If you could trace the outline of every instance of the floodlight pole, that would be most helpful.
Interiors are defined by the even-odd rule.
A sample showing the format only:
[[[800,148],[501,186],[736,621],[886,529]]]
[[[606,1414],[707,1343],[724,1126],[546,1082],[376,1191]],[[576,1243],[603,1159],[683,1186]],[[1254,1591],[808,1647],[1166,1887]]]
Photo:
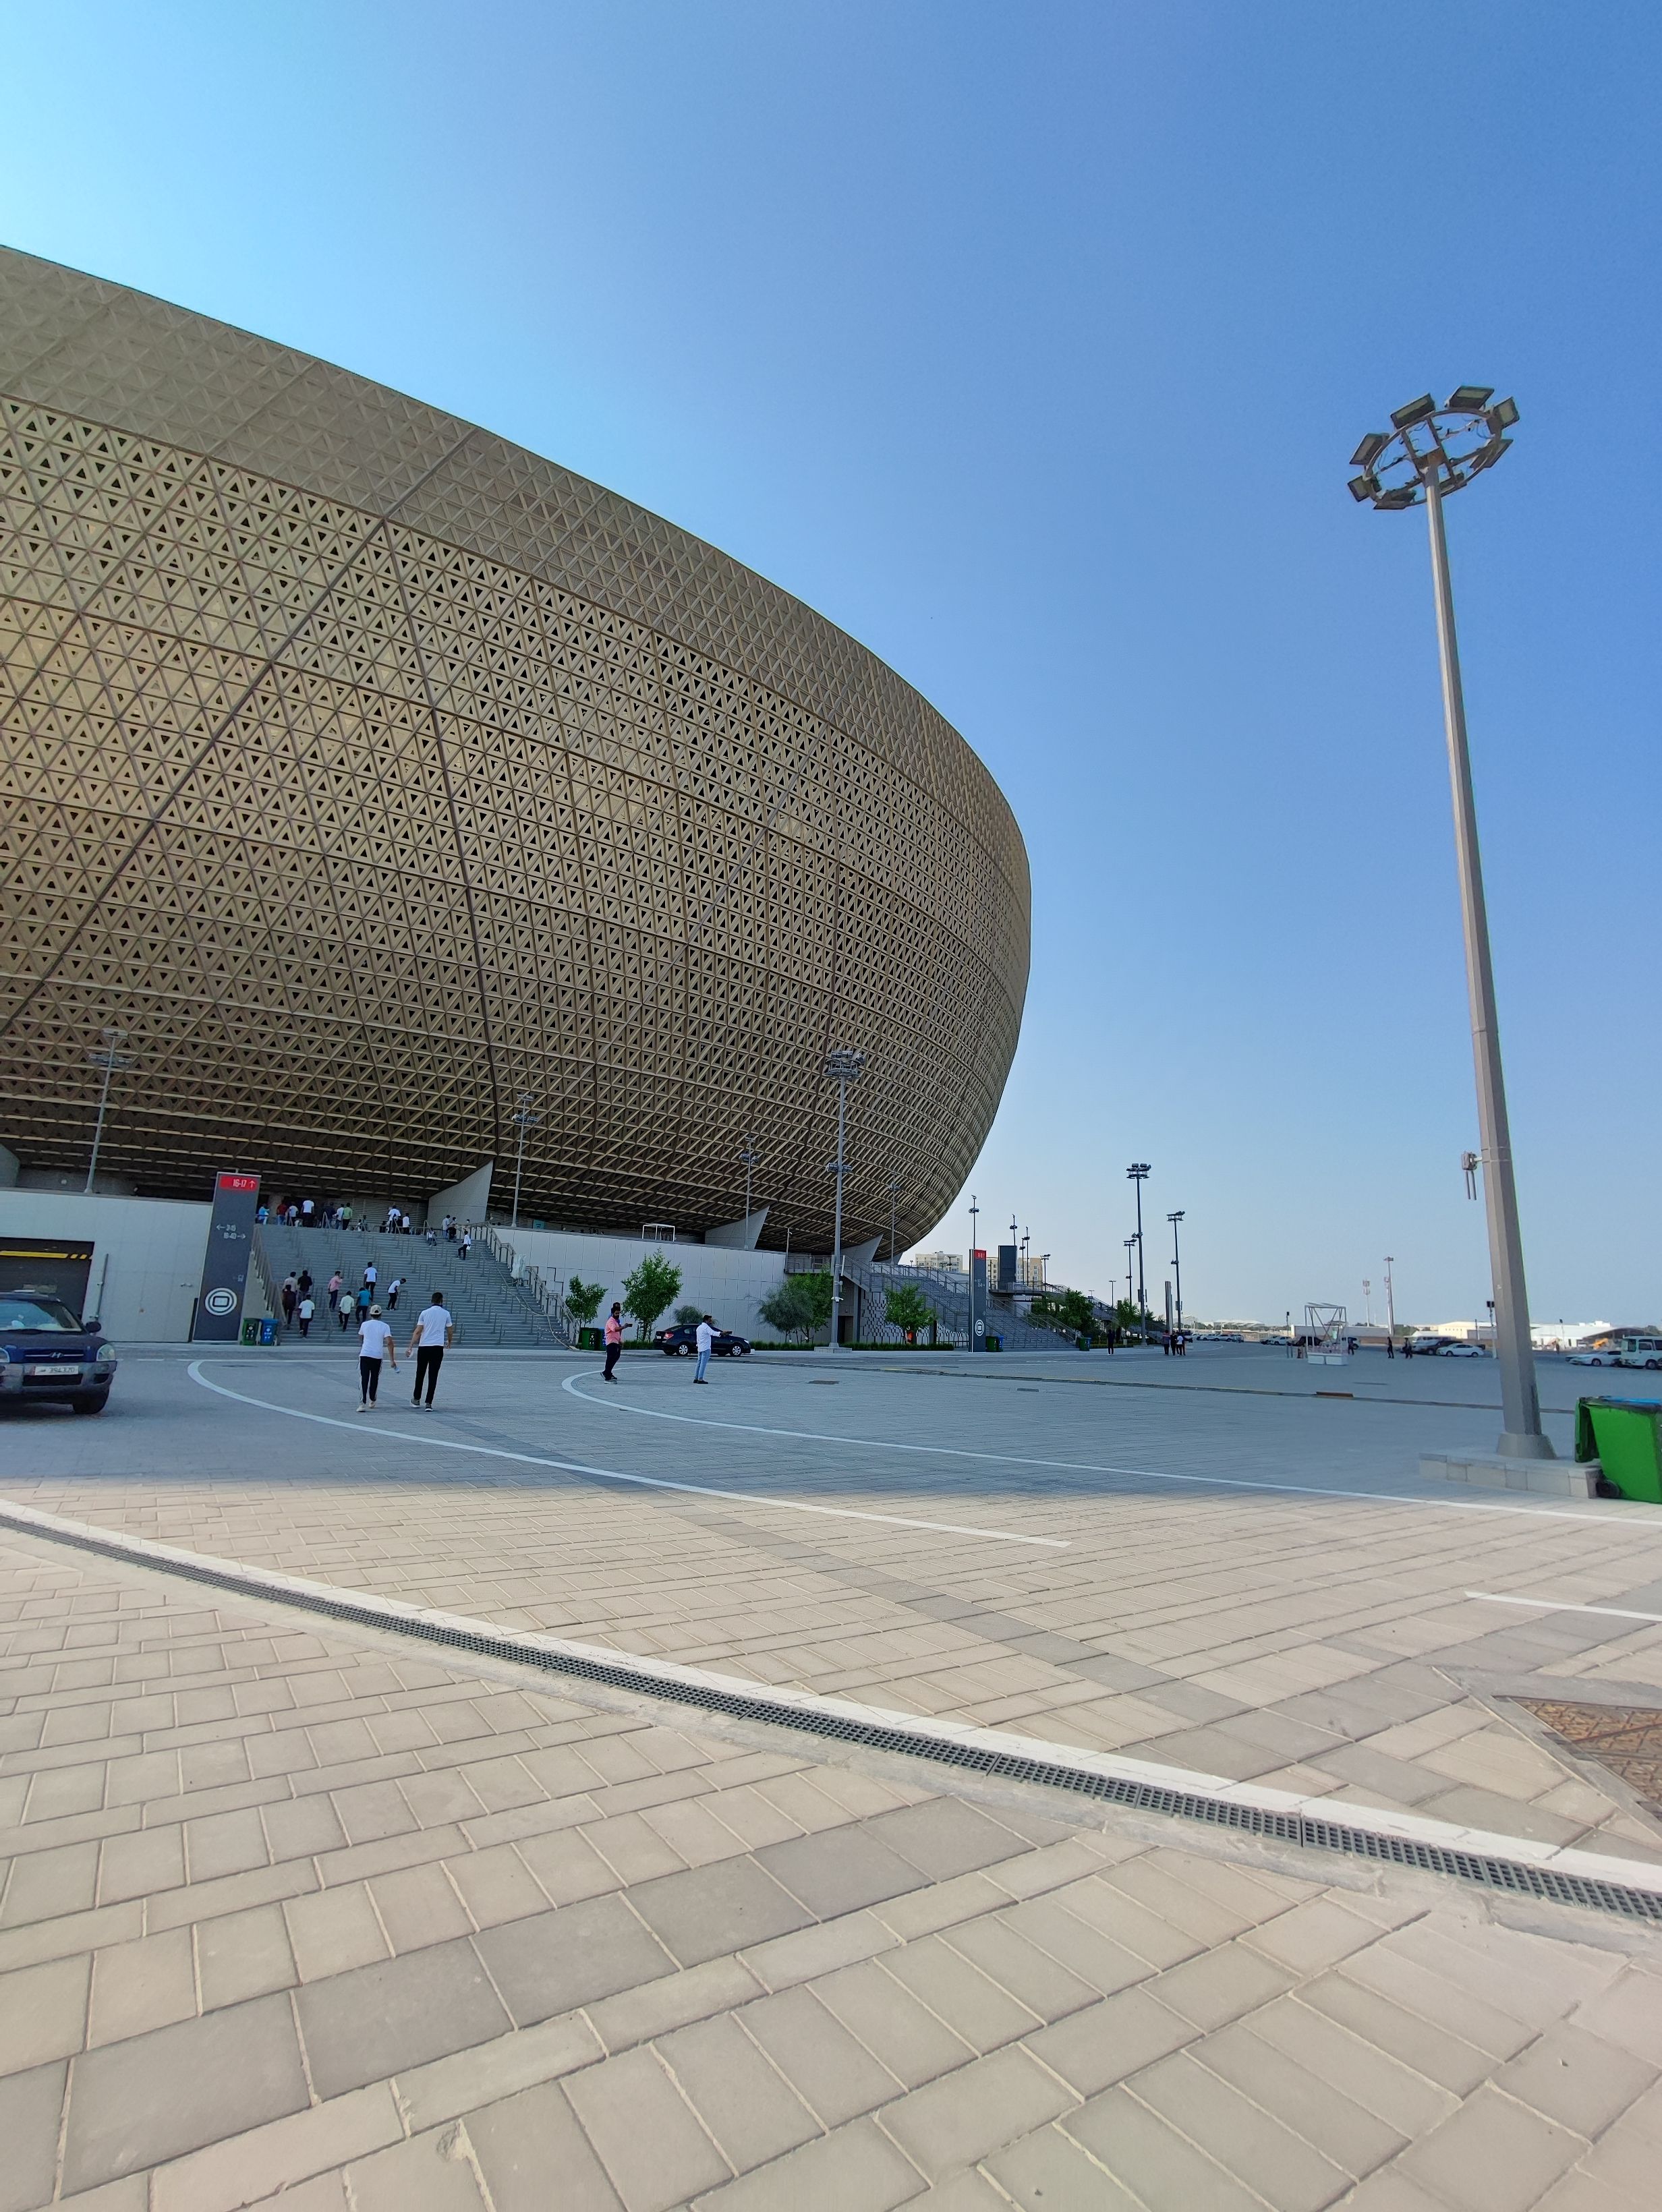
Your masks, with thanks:
[[[830,1350],[834,1352],[839,1348],[838,1335],[840,1320],[843,1183],[846,1173],[845,1146],[846,1100],[849,1085],[859,1077],[866,1062],[864,1054],[842,1048],[828,1054],[825,1073],[837,1083],[837,1154],[832,1171],[836,1179]]]
[[[1183,1334],[1183,1304],[1181,1289],[1179,1225],[1185,1217],[1185,1210],[1178,1210],[1168,1214],[1167,1218],[1172,1228],[1173,1237],[1173,1249],[1172,1261],[1175,1281],[1178,1334]]]
[[[1152,1170],[1148,1163],[1136,1163],[1127,1169],[1127,1176],[1134,1181],[1136,1196],[1137,1295],[1140,1334],[1146,1344],[1148,1334],[1148,1316],[1144,1277],[1143,1233],[1141,1215],[1141,1184]]]
[[[88,1056],[92,1065],[102,1067],[103,1079],[84,1193],[92,1194],[113,1073],[131,1065],[131,1057],[119,1049],[128,1033],[123,1030],[113,1027],[103,1030],[104,1045],[102,1050],[93,1050]]]
[[[1503,1428],[1498,1448],[1503,1455],[1538,1460],[1556,1456],[1542,1427],[1498,1030],[1490,947],[1467,736],[1438,460],[1434,456],[1421,469],[1428,520],[1471,1022],[1485,1200],[1496,1312],[1495,1332],[1502,1392]]]

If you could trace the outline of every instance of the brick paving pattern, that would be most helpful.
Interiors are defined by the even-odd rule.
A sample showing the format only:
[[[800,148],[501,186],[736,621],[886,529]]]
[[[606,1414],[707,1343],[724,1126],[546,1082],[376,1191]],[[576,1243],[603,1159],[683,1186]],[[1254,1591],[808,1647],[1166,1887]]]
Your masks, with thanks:
[[[1509,1903],[1429,1879],[1316,1863],[1014,1790],[978,1790],[768,1731],[667,1725],[661,1710],[587,1703],[496,1671],[437,1665],[375,1635],[314,1631],[277,1607],[210,1601],[198,1587],[0,1534],[0,2212],[62,2201],[91,2212],[635,2212],[998,2208],[1367,2208],[1367,2212],[1615,2212],[1653,2205],[1662,2154],[1662,1954],[1653,1936],[1603,1915]],[[457,1576],[478,1603],[481,1567]]]

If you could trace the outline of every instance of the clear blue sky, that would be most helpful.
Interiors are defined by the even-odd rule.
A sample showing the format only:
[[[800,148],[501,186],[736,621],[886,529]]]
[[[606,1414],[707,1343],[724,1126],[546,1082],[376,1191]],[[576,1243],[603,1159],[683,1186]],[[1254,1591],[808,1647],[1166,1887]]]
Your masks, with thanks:
[[[1450,515],[1534,1313],[1648,1318],[1660,1308],[1657,520],[1659,11],[1643,5],[1106,0],[591,0],[107,5],[4,2],[0,199],[9,241],[253,328],[484,422],[670,515],[803,597],[890,660],[964,731],[1011,797],[1033,861],[1033,975],[1020,1054],[974,1184],[992,1223],[1017,1212],[1060,1275],[1106,1291],[1130,1222],[1124,1164],[1150,1159],[1149,1215],[1186,1208],[1185,1286],[1194,1311],[1273,1315],[1316,1297],[1351,1304],[1395,1253],[1400,1314],[1428,1321],[1478,1310],[1488,1288],[1481,1208],[1464,1201],[1458,1158],[1476,1138],[1422,520],[1354,510],[1342,486],[1357,436],[1420,390],[1476,380],[1516,392],[1524,414],[1514,453]]]

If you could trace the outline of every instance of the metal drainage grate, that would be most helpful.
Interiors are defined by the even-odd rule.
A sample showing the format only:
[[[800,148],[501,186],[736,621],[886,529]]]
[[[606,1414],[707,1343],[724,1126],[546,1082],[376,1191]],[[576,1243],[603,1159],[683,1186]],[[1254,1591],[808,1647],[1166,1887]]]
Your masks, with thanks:
[[[1662,1890],[1649,1892],[1494,1855],[1384,1834],[1336,1820],[1270,1811],[1213,1796],[953,1741],[904,1728],[892,1728],[657,1675],[630,1661],[598,1662],[523,1641],[512,1635],[457,1630],[351,1600],[271,1587],[253,1576],[203,1565],[156,1558],[119,1538],[101,1538],[14,1518],[0,1509],[0,1521],[58,1543],[271,1603],[635,1693],[1003,1779],[1034,1783],[1109,1804],[1190,1820],[1307,1848],[1453,1876],[1493,1890],[1662,1923]]]

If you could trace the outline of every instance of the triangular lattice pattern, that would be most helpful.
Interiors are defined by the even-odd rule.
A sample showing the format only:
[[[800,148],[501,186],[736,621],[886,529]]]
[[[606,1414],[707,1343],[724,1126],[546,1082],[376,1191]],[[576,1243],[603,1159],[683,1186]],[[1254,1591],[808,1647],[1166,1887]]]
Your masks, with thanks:
[[[253,1160],[285,1186],[413,1199],[514,1150],[513,1108],[528,1091],[541,1117],[526,1152],[525,1211],[579,1226],[634,1229],[648,1218],[696,1230],[739,1212],[744,1136],[756,1139],[755,1193],[799,1245],[822,1243],[829,1223],[834,1096],[818,1073],[828,1044],[865,1049],[869,1067],[852,1097],[849,1206],[855,1231],[886,1227],[893,1176],[903,1235],[930,1225],[969,1170],[993,1115],[1014,1048],[1027,970],[1027,875],[1021,840],[998,790],[961,738],[888,669],[789,596],[644,511],[482,432],[301,356],[29,258],[1,252],[0,478],[0,780],[9,839],[0,902],[0,1136],[33,1167],[84,1167],[100,1078],[86,1055],[109,1024],[131,1033],[100,1165],[159,1194],[200,1194],[215,1166]]]

